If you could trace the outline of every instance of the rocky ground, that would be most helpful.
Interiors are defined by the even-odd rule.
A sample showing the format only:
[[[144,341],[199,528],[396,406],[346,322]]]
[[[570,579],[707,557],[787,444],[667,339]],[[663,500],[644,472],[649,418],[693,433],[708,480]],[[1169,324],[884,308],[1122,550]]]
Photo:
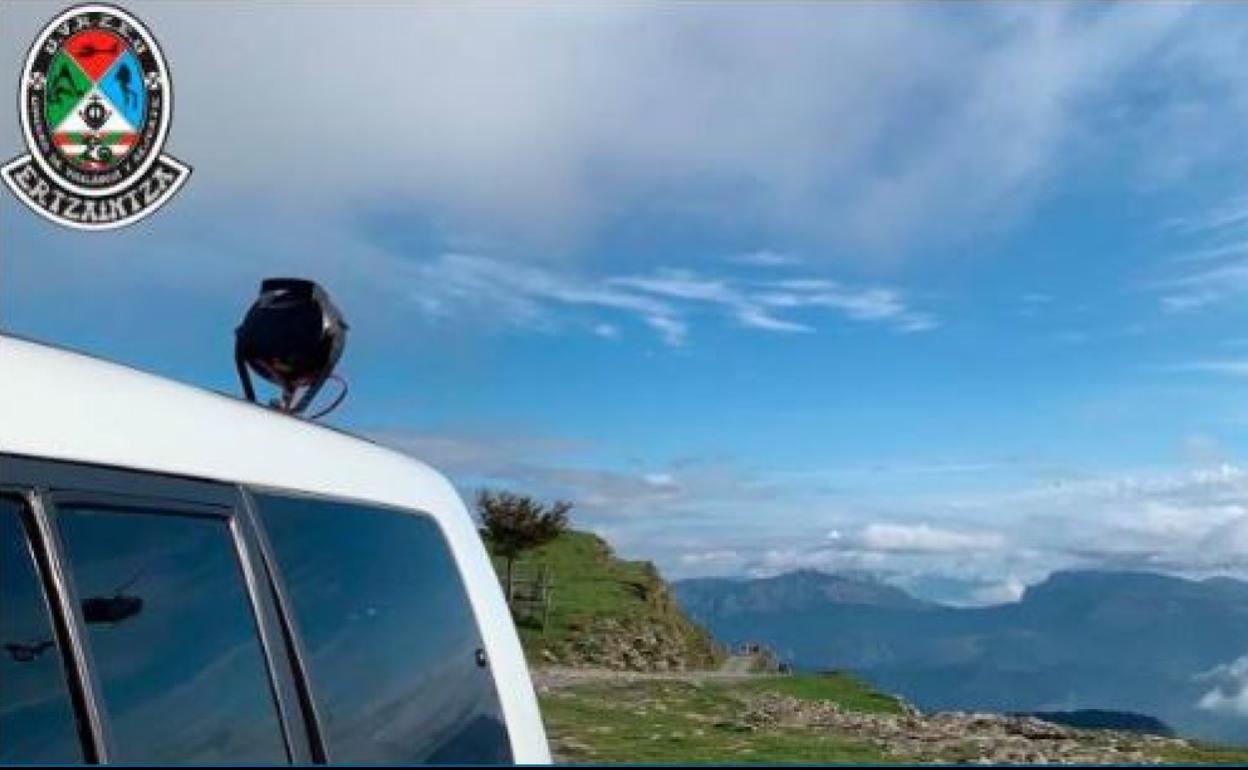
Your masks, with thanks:
[[[1162,762],[1170,753],[1188,748],[1186,740],[1108,731],[1081,731],[1029,717],[951,712],[923,714],[906,705],[902,714],[881,714],[850,711],[831,701],[813,701],[767,692],[749,701],[741,716],[741,723],[749,729],[793,727],[832,731],[867,739],[886,753],[908,761],[931,762],[959,762],[989,764],[1142,764]]]
[[[588,763],[806,763],[1141,764],[1174,762],[1248,764],[1248,750],[1209,746],[1181,739],[1111,731],[1073,729],[1032,717],[952,712],[922,713],[899,699],[877,692],[848,674],[779,676],[744,673],[730,663],[714,671],[656,672],[557,667],[533,671],[552,747],[558,761]]]
[[[701,668],[716,660],[699,646],[690,644],[688,631],[681,625],[683,620],[674,614],[628,621],[609,618],[599,618],[569,630],[565,639],[541,643],[537,654],[544,665],[585,666],[615,671],[640,671],[665,672]]]

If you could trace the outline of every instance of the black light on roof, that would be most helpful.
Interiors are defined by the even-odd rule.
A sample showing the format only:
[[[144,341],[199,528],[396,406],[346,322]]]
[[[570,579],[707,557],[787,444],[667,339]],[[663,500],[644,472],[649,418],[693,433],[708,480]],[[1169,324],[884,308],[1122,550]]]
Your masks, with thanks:
[[[251,370],[278,387],[282,393],[270,405],[287,413],[300,414],[306,410],[328,379],[337,379],[342,385],[342,391],[334,402],[312,417],[321,417],[339,404],[346,393],[346,383],[332,373],[343,352],[348,326],[324,290],[313,281],[290,278],[269,278],[262,282],[259,296],[236,330],[235,359],[238,375],[247,399],[255,403],[256,397],[250,375]]]

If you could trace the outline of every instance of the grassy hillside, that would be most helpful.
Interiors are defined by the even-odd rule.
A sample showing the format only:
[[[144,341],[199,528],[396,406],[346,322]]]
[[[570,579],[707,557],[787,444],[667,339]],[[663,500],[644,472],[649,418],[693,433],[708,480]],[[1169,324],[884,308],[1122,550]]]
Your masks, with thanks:
[[[767,693],[828,700],[868,713],[900,713],[900,703],[875,692],[848,676],[813,677],[768,678],[747,682],[726,682],[666,680],[592,684],[542,693],[541,704],[553,750],[559,761],[581,763],[855,763],[895,761],[869,741],[850,735],[785,726],[759,727],[748,721],[749,702],[756,696]]]
[[[723,653],[704,629],[687,618],[676,603],[670,590],[651,562],[621,560],[614,555],[607,543],[594,534],[572,531],[523,557],[526,569],[542,565],[553,572],[554,592],[545,629],[535,622],[520,620],[518,628],[529,659],[535,663],[591,666],[635,670],[666,670],[712,668],[722,660]],[[501,575],[503,564],[495,563]]]

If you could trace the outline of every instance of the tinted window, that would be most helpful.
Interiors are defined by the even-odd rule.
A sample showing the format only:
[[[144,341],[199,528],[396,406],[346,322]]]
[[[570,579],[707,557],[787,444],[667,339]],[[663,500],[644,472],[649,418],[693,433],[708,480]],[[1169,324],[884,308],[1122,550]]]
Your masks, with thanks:
[[[19,516],[20,509],[17,501],[0,498],[0,640],[4,648],[0,661],[0,763],[69,763],[82,761],[74,714],[62,665],[61,653],[54,637],[46,603]]]
[[[336,762],[393,764],[434,763],[494,763],[510,761],[510,750],[491,675],[476,659],[481,642],[460,576],[437,525],[429,517],[326,501],[261,496],[259,507],[289,593],[308,656],[313,688],[319,702],[331,759]]]
[[[89,640],[113,734],[113,760],[128,763],[273,763],[287,760],[265,662],[229,528],[225,519],[66,507],[59,510],[59,527],[87,625]]]

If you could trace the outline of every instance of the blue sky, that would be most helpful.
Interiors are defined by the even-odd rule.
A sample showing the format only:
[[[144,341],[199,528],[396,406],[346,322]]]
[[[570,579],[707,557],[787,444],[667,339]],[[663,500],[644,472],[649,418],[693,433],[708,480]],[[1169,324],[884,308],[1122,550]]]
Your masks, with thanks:
[[[177,106],[168,151],[196,169],[184,192],[148,222],[113,234],[81,234],[53,227],[0,196],[0,324],[8,331],[57,342],[209,387],[232,391],[231,332],[265,275],[311,276],[328,286],[353,326],[342,371],[352,383],[351,399],[330,421],[380,438],[444,469],[467,493],[484,483],[575,501],[577,522],[607,535],[625,555],[655,559],[668,575],[766,574],[798,567],[869,570],[925,595],[962,604],[1007,600],[1055,568],[1123,567],[1248,576],[1248,311],[1248,148],[1241,139],[1248,114],[1248,9],[1231,4],[752,4],[479,6],[135,3],[172,63]],[[19,73],[27,42],[59,7],[25,0],[0,7],[0,68]],[[0,155],[22,151],[16,115],[0,115]]]

